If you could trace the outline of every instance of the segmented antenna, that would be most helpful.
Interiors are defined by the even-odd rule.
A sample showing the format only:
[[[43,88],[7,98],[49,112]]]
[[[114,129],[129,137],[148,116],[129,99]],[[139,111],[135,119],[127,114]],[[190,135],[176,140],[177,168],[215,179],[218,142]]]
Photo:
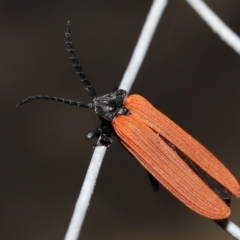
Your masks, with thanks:
[[[31,96],[26,99],[22,100],[21,102],[16,105],[17,107],[24,104],[30,102],[28,101],[37,100],[52,100],[61,102],[67,104],[79,107],[89,108],[93,108],[93,104],[92,103],[88,104],[86,104],[76,101],[60,98],[54,97],[56,96],[41,95],[37,95],[35,96]]]
[[[78,60],[78,58],[73,47],[71,39],[71,34],[70,21],[67,21],[67,32],[65,33],[66,37],[67,51],[69,52],[70,58],[73,64],[72,64],[75,69],[76,69],[76,73],[80,78],[80,79],[83,83],[85,86],[85,88],[87,91],[92,97],[92,98],[96,97],[96,93],[93,87],[88,79],[84,73],[82,68]]]

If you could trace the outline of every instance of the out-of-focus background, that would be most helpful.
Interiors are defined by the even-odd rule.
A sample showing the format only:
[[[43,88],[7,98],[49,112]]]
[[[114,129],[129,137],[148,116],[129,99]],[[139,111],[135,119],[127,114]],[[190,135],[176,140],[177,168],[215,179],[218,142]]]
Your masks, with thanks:
[[[108,93],[118,86],[128,63],[151,4],[149,0],[135,1],[86,0],[48,1],[2,1],[0,11],[1,95],[0,108],[1,112],[0,183],[0,239],[9,240],[52,240],[63,239],[93,151],[92,146],[96,140],[86,141],[84,136],[100,124],[98,117],[91,110],[78,108],[50,101],[35,101],[19,108],[15,107],[16,103],[30,95],[47,94],[81,101],[87,103],[92,101],[73,71],[64,43],[65,22],[71,20],[73,43],[83,67],[99,95]],[[131,92],[141,94],[213,152],[233,173],[240,181],[240,94],[240,57],[217,36],[212,31],[191,8],[185,1],[170,0],[168,4],[142,67]],[[154,193],[145,171],[135,159],[114,138],[114,142],[107,152],[87,215],[80,239],[116,240],[195,239],[232,239],[213,222],[195,214],[176,199],[161,186],[159,193]],[[240,2],[236,0],[206,0],[207,4],[240,36]],[[240,225],[240,201],[233,198],[231,220]]]

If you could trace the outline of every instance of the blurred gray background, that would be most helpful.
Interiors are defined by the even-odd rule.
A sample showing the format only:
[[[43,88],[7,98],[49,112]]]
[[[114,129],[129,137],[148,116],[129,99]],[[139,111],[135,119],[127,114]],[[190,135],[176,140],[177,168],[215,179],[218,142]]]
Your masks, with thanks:
[[[16,103],[30,95],[47,94],[81,101],[86,103],[92,102],[73,70],[66,50],[64,34],[66,21],[71,19],[72,37],[74,46],[84,69],[99,95],[108,93],[118,86],[128,63],[151,4],[149,0],[135,1],[104,0],[32,1],[28,0],[16,1],[1,1],[0,16],[1,37],[0,41],[1,65],[1,104],[0,191],[0,239],[9,240],[52,240],[63,239],[93,151],[95,140],[85,141],[85,135],[100,124],[98,117],[91,110],[77,108],[50,101],[35,101],[19,108],[15,107]],[[240,57],[217,36],[211,30],[190,7],[185,1],[170,0],[159,25],[145,60],[131,92],[141,94],[213,152],[233,173],[240,181],[240,108]],[[213,222],[195,214],[161,187],[159,193],[154,193],[147,177],[146,172],[134,158],[114,138],[114,142],[107,152],[81,234],[81,240],[114,240],[199,239],[232,239]],[[240,36],[240,2],[236,0],[207,0],[208,5]],[[240,201],[233,198],[231,219],[240,226]]]

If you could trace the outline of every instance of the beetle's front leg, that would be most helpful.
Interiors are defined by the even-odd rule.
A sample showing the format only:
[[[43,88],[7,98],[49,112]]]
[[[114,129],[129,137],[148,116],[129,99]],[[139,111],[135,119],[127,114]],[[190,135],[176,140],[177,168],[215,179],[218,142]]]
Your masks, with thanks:
[[[94,144],[94,147],[99,146],[104,146],[109,147],[112,143],[113,141],[111,137],[113,136],[113,129],[110,122],[106,121],[107,120],[102,120],[102,124],[98,128],[91,132],[86,135],[87,140],[91,139],[95,137],[99,138],[98,139],[96,144]]]

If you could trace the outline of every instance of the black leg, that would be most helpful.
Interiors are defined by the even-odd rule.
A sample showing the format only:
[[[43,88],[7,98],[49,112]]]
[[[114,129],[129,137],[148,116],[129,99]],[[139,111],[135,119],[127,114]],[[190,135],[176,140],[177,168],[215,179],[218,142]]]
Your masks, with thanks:
[[[163,139],[172,149],[174,151],[178,154],[181,158],[194,172],[196,174],[205,182],[205,184],[209,186],[228,206],[230,206],[231,200],[231,193],[220,184],[203,170],[197,165],[189,158],[182,152],[171,143],[169,142],[165,139]]]
[[[157,192],[159,191],[159,184],[155,177],[149,172],[147,172],[148,174],[148,176],[154,191]]]
[[[93,147],[98,146],[104,146],[108,147],[112,144],[113,140],[111,138],[113,135],[113,130],[111,125],[110,122],[106,121],[107,120],[102,120],[102,122],[101,126],[86,135],[87,140],[91,139],[95,137],[99,138],[98,139],[97,143],[93,145],[95,146]]]
[[[224,229],[226,229],[227,226],[229,222],[229,220],[227,217],[226,219],[216,220],[213,221],[218,224],[218,225]]]

